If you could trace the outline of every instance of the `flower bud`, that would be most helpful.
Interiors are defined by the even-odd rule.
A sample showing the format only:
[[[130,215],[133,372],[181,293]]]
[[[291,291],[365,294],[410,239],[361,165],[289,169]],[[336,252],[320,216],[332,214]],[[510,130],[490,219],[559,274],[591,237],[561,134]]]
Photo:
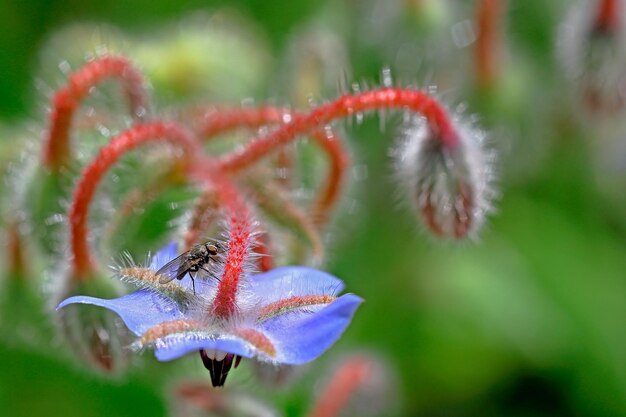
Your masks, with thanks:
[[[408,196],[426,228],[436,237],[461,239],[475,234],[483,225],[486,214],[492,210],[494,168],[493,170],[494,155],[485,148],[485,134],[479,129],[457,122],[457,136],[455,143],[443,141],[435,127],[427,123],[425,119],[420,117],[412,117],[403,132],[400,146],[393,152],[396,162],[397,176],[406,190],[402,193]]]

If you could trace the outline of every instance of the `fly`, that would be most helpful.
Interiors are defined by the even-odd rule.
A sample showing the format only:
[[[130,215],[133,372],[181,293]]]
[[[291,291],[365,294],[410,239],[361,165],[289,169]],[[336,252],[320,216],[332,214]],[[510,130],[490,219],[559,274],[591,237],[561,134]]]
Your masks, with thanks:
[[[185,252],[168,262],[155,273],[160,276],[159,283],[164,284],[168,283],[175,279],[182,280],[188,273],[192,281],[193,290],[195,294],[195,282],[192,274],[201,270],[205,272],[219,280],[208,267],[215,263],[219,262],[218,254],[223,250],[223,247],[217,243],[209,242],[194,245],[190,250]]]

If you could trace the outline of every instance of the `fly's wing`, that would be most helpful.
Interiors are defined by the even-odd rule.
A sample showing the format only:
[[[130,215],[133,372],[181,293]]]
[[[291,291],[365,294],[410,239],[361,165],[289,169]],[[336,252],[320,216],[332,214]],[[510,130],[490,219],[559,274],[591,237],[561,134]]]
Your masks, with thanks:
[[[186,251],[185,252],[167,263],[155,273],[160,276],[159,281],[160,284],[165,284],[175,279],[182,279],[192,265],[188,259]]]

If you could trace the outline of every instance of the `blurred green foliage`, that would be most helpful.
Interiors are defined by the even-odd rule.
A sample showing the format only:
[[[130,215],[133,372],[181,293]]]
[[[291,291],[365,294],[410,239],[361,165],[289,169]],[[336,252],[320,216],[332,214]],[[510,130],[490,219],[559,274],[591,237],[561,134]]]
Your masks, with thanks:
[[[608,118],[590,122],[582,112],[555,59],[555,34],[571,2],[511,1],[506,22],[506,52],[500,82],[490,94],[474,89],[470,46],[456,49],[450,40],[450,27],[473,17],[472,2],[448,1],[444,10],[431,11],[430,19],[405,13],[394,17],[382,1],[301,1],[276,4],[261,0],[167,2],[142,0],[100,2],[11,0],[0,3],[0,116],[5,127],[1,144],[5,154],[17,136],[8,128],[35,119],[37,127],[43,126],[42,93],[35,89],[35,77],[59,79],[57,68],[40,68],[40,50],[55,30],[77,22],[101,22],[116,26],[141,46],[150,42],[157,32],[201,7],[209,13],[227,6],[249,18],[267,41],[267,53],[273,58],[262,64],[247,93],[233,87],[224,97],[208,89],[206,102],[252,98],[261,103],[267,99],[290,100],[283,84],[289,69],[285,52],[298,29],[314,23],[333,31],[344,41],[354,79],[377,80],[379,70],[388,64],[399,79],[419,83],[427,79],[438,83],[441,91],[453,90],[454,100],[470,103],[469,112],[478,112],[501,155],[501,194],[498,209],[478,242],[455,245],[433,241],[416,227],[413,217],[398,206],[387,155],[400,117],[390,116],[382,133],[376,115],[346,128],[355,163],[361,167],[333,226],[328,270],[345,280],[349,290],[367,299],[344,338],[326,356],[362,349],[383,356],[397,378],[397,401],[385,415],[422,416],[617,416],[626,414],[626,228],[626,174],[606,162],[606,148],[623,150],[608,153],[626,165],[626,147],[614,147],[626,139],[626,126]],[[42,289],[33,284],[25,290],[3,285],[2,310],[21,317],[2,317],[4,334],[0,335],[0,414],[10,416],[83,416],[166,415],[172,395],[163,392],[175,381],[185,377],[208,378],[196,357],[182,359],[180,364],[158,364],[147,355],[133,368],[130,376],[112,380],[95,377],[74,365],[56,337],[24,344],[7,321],[38,322],[42,313],[17,308],[12,294],[30,294],[23,304],[33,306]],[[293,390],[273,392],[258,385],[247,370],[234,372],[230,384],[246,388],[290,416],[303,415],[314,398],[315,381],[329,372],[330,358],[323,358],[298,379]],[[167,95],[167,82],[152,78],[160,105],[185,98],[185,89]],[[138,218],[131,227],[144,237],[151,220]],[[150,208],[155,219],[171,216],[157,200]],[[329,99],[338,91],[319,89]],[[193,101],[202,102],[203,95],[193,92]],[[401,51],[414,51],[417,56],[406,58]]]

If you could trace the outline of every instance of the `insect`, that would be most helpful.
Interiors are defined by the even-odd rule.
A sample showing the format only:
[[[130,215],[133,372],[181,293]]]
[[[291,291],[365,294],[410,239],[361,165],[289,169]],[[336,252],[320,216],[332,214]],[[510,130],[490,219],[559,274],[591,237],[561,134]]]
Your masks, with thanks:
[[[216,242],[206,242],[193,246],[190,250],[185,252],[168,262],[155,273],[160,276],[159,283],[164,284],[170,282],[174,279],[182,280],[188,273],[192,281],[193,290],[195,294],[195,282],[192,273],[202,270],[219,280],[211,270],[207,269],[212,263],[220,262],[217,256],[224,248]]]

